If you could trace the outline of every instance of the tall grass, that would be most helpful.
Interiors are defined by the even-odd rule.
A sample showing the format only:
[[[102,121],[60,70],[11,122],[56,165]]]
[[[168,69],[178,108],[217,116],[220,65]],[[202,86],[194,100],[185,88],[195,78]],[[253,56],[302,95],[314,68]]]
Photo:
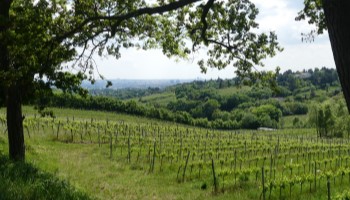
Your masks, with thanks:
[[[58,200],[62,199],[66,200],[85,199],[90,199],[87,195],[77,190],[65,181],[60,180],[53,175],[49,173],[43,172],[39,170],[30,164],[21,162],[13,162],[9,160],[7,156],[3,155],[0,151],[0,199],[3,200],[42,200],[53,199]]]

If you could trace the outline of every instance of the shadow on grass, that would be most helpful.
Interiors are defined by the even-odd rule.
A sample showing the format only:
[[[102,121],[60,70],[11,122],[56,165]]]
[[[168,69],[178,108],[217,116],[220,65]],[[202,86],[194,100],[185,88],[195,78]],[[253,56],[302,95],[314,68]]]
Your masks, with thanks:
[[[45,200],[56,199],[60,200],[83,199],[90,199],[87,195],[81,192],[76,190],[75,188],[65,181],[60,180],[53,175],[39,170],[30,164],[26,163],[16,162],[9,161],[8,156],[3,155],[0,151],[0,200],[15,200],[19,199],[24,200]]]

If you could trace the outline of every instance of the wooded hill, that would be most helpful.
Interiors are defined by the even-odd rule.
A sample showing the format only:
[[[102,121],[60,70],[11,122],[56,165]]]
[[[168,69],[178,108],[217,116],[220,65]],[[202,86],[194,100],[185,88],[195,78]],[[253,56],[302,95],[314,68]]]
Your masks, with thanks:
[[[273,87],[266,87],[256,82],[249,86],[245,86],[241,84],[239,79],[224,79],[197,81],[168,87],[162,90],[158,88],[113,90],[109,89],[97,90],[90,91],[91,95],[85,98],[58,93],[49,102],[49,106],[65,107],[95,110],[101,110],[131,114],[203,127],[221,129],[255,129],[259,127],[282,128],[284,124],[281,116],[300,115],[304,115],[308,113],[310,106],[316,103],[321,103],[332,97],[339,95],[341,91],[336,70],[323,67],[321,69],[293,72],[289,70],[278,75],[276,80],[277,86]],[[308,126],[308,124],[296,120],[296,126]]]

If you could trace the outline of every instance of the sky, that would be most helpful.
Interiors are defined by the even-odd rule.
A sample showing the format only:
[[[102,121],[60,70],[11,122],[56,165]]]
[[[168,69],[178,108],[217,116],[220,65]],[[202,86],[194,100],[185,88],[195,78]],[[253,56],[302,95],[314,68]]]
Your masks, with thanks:
[[[257,22],[261,31],[276,31],[279,43],[285,49],[272,58],[264,60],[265,66],[262,70],[274,70],[278,65],[282,72],[292,68],[293,71],[326,66],[334,68],[335,66],[328,35],[326,34],[316,37],[314,43],[306,43],[301,41],[301,33],[306,33],[314,28],[305,21],[299,22],[294,20],[298,13],[303,7],[303,0],[250,0],[256,4],[260,11]],[[209,68],[206,74],[201,74],[197,61],[201,55],[197,54],[193,55],[191,59],[178,61],[174,59],[170,59],[163,55],[160,50],[150,50],[146,51],[133,49],[128,49],[121,52],[122,57],[117,60],[113,57],[103,58],[96,58],[99,72],[107,79],[202,79],[233,78],[235,69],[229,66],[225,69],[221,70],[213,69]]]

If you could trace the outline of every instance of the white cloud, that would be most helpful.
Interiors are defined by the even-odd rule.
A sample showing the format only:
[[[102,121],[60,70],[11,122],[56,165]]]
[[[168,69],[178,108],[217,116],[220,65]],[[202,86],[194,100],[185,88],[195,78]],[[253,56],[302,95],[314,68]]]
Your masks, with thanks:
[[[295,21],[295,16],[296,18],[298,12],[302,9],[303,3],[301,0],[293,0],[294,6],[289,5],[291,0],[252,0],[258,7],[260,11],[260,14],[258,18],[258,22],[262,31],[275,31],[278,35],[280,41],[286,44],[293,43],[297,43],[301,41],[301,33],[303,32],[305,33],[311,31],[313,27],[309,25],[306,21]]]
[[[284,71],[288,69],[296,70],[300,70],[319,67],[318,68],[325,66],[328,67],[333,67],[335,66],[333,58],[331,48],[328,46],[331,44],[301,44],[297,45],[290,45],[286,46],[285,51],[279,54],[273,58],[268,59],[265,61],[266,65],[270,70],[276,66],[280,66],[282,69]]]
[[[257,18],[260,25],[260,29],[264,31],[276,31],[280,45],[284,47],[284,51],[278,54],[273,58],[267,59],[265,63],[270,70],[276,66],[280,66],[283,71],[288,69],[299,70],[324,66],[329,67],[333,67],[335,66],[327,33],[323,35],[315,37],[315,42],[311,43],[303,43],[301,40],[301,33],[307,33],[316,28],[310,25],[305,21],[294,21],[297,14],[303,7],[303,0],[252,0],[258,6],[261,15]]]
[[[260,11],[258,19],[261,31],[276,31],[280,44],[285,48],[284,52],[278,54],[276,57],[265,60],[266,69],[273,69],[277,66],[281,67],[283,72],[288,69],[298,70],[325,66],[330,67],[335,67],[334,63],[328,37],[327,35],[319,36],[314,43],[308,43],[306,44],[301,42],[301,33],[310,31],[313,28],[306,22],[297,22],[294,20],[297,15],[298,11],[302,9],[303,5],[303,0],[252,0],[258,7]],[[206,75],[200,73],[200,69],[195,62],[187,61],[174,62],[174,59],[169,59],[162,54],[161,51],[156,50],[146,51],[139,51],[130,49],[123,52],[120,61],[110,57],[108,60],[98,61],[100,71],[106,78],[141,79],[193,79],[198,78],[215,79],[219,77],[224,78],[230,78],[234,77],[234,68],[230,67],[227,69],[219,71],[215,69],[209,69]]]
[[[158,50],[141,51],[143,50],[130,49],[122,52],[122,58],[118,60],[112,58],[101,60],[97,58],[99,65],[99,72],[109,79],[115,78],[132,79],[197,79],[195,78],[208,79],[221,77],[224,78],[230,78],[234,77],[234,68],[228,68],[224,70],[208,69],[207,74],[202,74],[199,67],[196,62],[196,60],[192,60],[184,61],[186,60],[175,61],[175,59],[170,59],[165,56]]]

